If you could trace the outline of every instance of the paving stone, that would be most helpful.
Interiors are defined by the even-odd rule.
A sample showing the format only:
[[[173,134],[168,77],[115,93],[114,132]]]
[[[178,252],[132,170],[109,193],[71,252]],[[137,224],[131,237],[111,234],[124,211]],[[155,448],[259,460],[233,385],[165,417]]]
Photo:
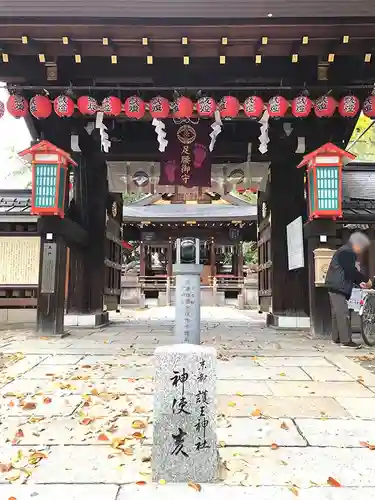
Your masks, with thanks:
[[[0,498],[3,500],[13,497],[19,500],[79,500],[86,498],[90,500],[115,500],[119,489],[118,485],[61,485],[0,485]]]
[[[238,366],[235,364],[227,363],[218,367],[218,379],[253,380],[310,380],[310,377],[299,367],[275,367],[254,367]]]
[[[276,443],[280,446],[306,446],[306,442],[299,433],[292,420],[288,419],[271,419],[233,418],[231,419],[219,418],[217,431],[218,441],[223,443],[227,446],[271,446],[272,443]],[[225,426],[230,424],[230,428]]]
[[[296,423],[311,446],[348,447],[352,447],[361,448],[361,442],[368,442],[375,445],[375,421],[349,420],[321,420],[297,419]]]
[[[51,380],[55,378],[65,378],[70,376],[74,371],[75,365],[48,365],[46,364],[44,365],[37,366],[30,370],[25,374],[25,378],[36,379],[47,379]]]
[[[302,366],[302,368],[313,380],[318,381],[324,382],[335,381],[351,381],[355,380],[348,374],[332,366],[330,367],[318,367]]]
[[[247,380],[217,380],[217,395],[224,394],[231,395],[237,392],[239,392],[245,395],[271,395],[272,393],[270,389],[265,382],[260,381],[254,382]]]
[[[12,381],[0,389],[0,394],[6,395],[10,393],[33,394],[41,390],[45,394],[50,394],[61,389],[63,394],[75,394],[90,393],[94,388],[101,392],[106,392],[124,394],[151,394],[153,391],[153,382],[150,380],[140,380],[132,379],[128,380],[118,379],[90,378],[86,380],[60,379],[56,380],[52,379],[20,379]]]
[[[266,383],[275,396],[298,396],[343,397],[365,397],[369,398],[374,397],[374,393],[362,385],[356,382],[317,382],[313,381],[309,382],[283,381],[270,381]]]
[[[6,368],[1,370],[1,374],[10,377],[15,377],[24,373],[28,371],[35,366],[45,359],[46,356],[40,355],[24,355],[26,356],[10,366]]]
[[[272,499],[279,500],[292,500],[296,498],[303,500],[373,500],[374,490],[371,488],[337,488],[327,487],[303,489],[298,489],[298,497],[294,496],[289,487],[259,487],[257,488],[237,486],[228,487],[224,485],[204,484],[199,495],[193,488],[189,488],[186,484],[169,484],[162,486],[153,484],[144,486],[128,485],[121,487],[118,495],[117,500],[126,500],[130,499],[141,500],[169,500],[197,498],[201,500],[227,500],[229,494],[236,500],[268,500]]]
[[[133,483],[139,481],[151,481],[151,466],[150,462],[142,462],[143,457],[149,457],[151,451],[148,446],[143,449],[136,449],[134,456],[128,456],[124,454],[115,454],[116,451],[106,446],[58,446],[52,447],[47,460],[43,460],[41,464],[34,472],[32,478],[36,483],[49,484],[57,483],[74,484],[80,484],[84,483],[95,484],[101,483],[108,484],[122,484]],[[114,456],[108,459],[109,454]]]
[[[375,374],[372,374],[371,372],[347,357],[342,356],[344,355],[332,354],[328,354],[327,357],[329,360],[339,368],[351,375],[355,379],[360,379],[364,385],[369,386],[375,386]],[[356,357],[360,357],[360,353],[359,355]]]
[[[51,445],[80,445],[78,444],[108,446],[116,438],[129,438],[126,442],[126,447],[130,448],[139,447],[139,440],[132,437],[135,432],[140,432],[144,435],[143,444],[152,444],[152,425],[147,423],[147,418],[139,416],[132,417],[121,417],[117,418],[115,423],[116,427],[112,432],[107,432],[112,426],[112,419],[97,419],[86,425],[83,425],[84,419],[78,417],[74,418],[58,418],[51,420],[46,419],[36,423],[29,423],[26,418],[13,418],[0,425],[0,438],[2,442],[11,442],[16,436],[17,431],[22,430],[23,437],[17,438],[19,445],[34,446],[42,445],[46,446]],[[132,426],[134,421],[141,421],[145,426],[144,428],[135,430]],[[103,433],[109,439],[106,441],[102,441],[97,438]]]
[[[374,419],[375,413],[375,398],[371,399],[367,398],[336,397],[336,399],[341,406],[353,417],[363,419]]]
[[[282,397],[246,396],[242,397],[237,395],[225,396],[222,395],[218,397],[218,412],[230,417],[241,417],[250,416],[254,410],[260,409],[263,415],[274,418],[284,417],[299,418],[309,417],[312,418],[320,418],[323,416],[326,418],[348,418],[350,415],[335,399],[327,397]],[[367,402],[372,400],[366,398]]]
[[[82,403],[82,400],[80,396],[76,395],[61,397],[51,397],[51,402],[47,404],[44,401],[45,395],[39,396],[25,397],[24,402],[32,402],[36,404],[36,408],[28,410],[19,405],[19,400],[14,398],[6,398],[1,400],[0,405],[0,411],[3,418],[8,417],[29,416],[33,415],[49,417],[54,416],[67,416],[71,415],[78,405]],[[14,406],[11,406],[13,402]]]
[[[61,354],[53,356],[49,356],[41,362],[39,366],[50,365],[75,365],[82,359],[82,355],[68,355]]]
[[[292,357],[279,357],[281,356],[273,357],[262,357],[260,356],[256,358],[257,363],[263,366],[277,367],[302,366],[306,366],[310,367],[314,366],[324,367],[328,367],[332,366],[327,360],[322,357],[316,356],[318,357],[310,356],[302,357],[298,356]]]
[[[226,484],[231,485],[269,486],[294,485],[303,488],[308,488],[313,483],[324,486],[330,476],[335,479],[343,486],[375,486],[375,476],[372,472],[374,460],[373,455],[368,449],[346,448],[297,448],[289,447],[275,449],[267,448],[244,448],[228,447],[219,449],[220,455],[225,464],[221,471],[221,478]]]

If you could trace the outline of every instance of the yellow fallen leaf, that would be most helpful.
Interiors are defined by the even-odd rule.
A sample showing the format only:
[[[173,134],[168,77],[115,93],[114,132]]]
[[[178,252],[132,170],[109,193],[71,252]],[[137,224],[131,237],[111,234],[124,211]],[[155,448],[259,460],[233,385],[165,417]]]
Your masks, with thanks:
[[[227,444],[223,441],[219,441],[219,447],[225,447],[226,445]]]
[[[286,373],[284,372],[282,372],[278,374],[281,376],[284,377],[286,376]]]
[[[295,496],[299,496],[299,491],[297,487],[295,486],[290,487],[289,489]]]
[[[195,491],[200,492],[201,492],[202,488],[200,484],[199,483],[195,483],[191,481],[189,481],[188,484],[188,486],[195,490]]]
[[[140,420],[136,420],[132,422],[132,428],[135,429],[144,429],[146,428],[146,424],[142,421]]]
[[[257,408],[257,409],[254,410],[251,414],[251,416],[256,417],[260,417],[261,415],[261,410]]]
[[[236,392],[236,395],[240,397],[243,397],[245,395],[241,392]]]
[[[166,480],[162,479],[159,480],[159,485],[165,485],[166,484]]]
[[[111,443],[111,447],[115,449],[119,448],[119,446],[123,445],[125,442],[125,438],[114,438]]]
[[[228,405],[228,407],[235,407],[236,405],[236,403],[234,402],[229,402]]]

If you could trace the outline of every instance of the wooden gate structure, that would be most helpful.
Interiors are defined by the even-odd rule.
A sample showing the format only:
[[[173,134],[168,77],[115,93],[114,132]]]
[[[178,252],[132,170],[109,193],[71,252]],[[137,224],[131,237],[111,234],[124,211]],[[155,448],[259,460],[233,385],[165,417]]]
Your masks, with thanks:
[[[322,329],[318,309],[312,300],[310,261],[321,227],[318,220],[305,225],[305,234],[316,241],[306,251],[306,267],[289,272],[287,261],[286,226],[300,215],[307,224],[304,171],[296,168],[305,154],[328,142],[345,148],[358,115],[343,107],[331,110],[325,107],[349,95],[357,96],[361,106],[373,88],[375,70],[373,49],[375,36],[375,3],[369,0],[289,1],[253,0],[250,8],[247,0],[205,2],[173,0],[148,2],[111,0],[106,2],[39,0],[32,2],[14,0],[0,6],[0,81],[6,81],[10,91],[25,99],[10,107],[13,113],[21,113],[19,105],[26,102],[32,112],[27,118],[35,140],[45,139],[71,154],[78,165],[74,173],[73,204],[66,193],[66,218],[44,217],[37,223],[42,246],[48,233],[55,235],[58,246],[58,288],[64,291],[48,301],[41,294],[37,300],[40,329],[56,331],[56,319],[65,306],[66,247],[70,245],[69,264],[68,309],[78,315],[92,315],[102,322],[105,302],[114,305],[119,292],[121,238],[130,239],[131,234],[122,233],[122,203],[120,195],[109,192],[107,170],[112,162],[124,164],[128,192],[148,191],[152,194],[166,191],[158,185],[160,152],[149,104],[140,115],[139,100],[128,100],[133,95],[147,103],[158,95],[174,103],[182,95],[197,103],[201,97],[209,97],[220,104],[222,131],[217,137],[211,156],[212,165],[220,165],[218,175],[212,167],[212,188],[224,195],[234,187],[248,188],[252,186],[246,171],[252,163],[269,163],[270,167],[258,197],[260,270],[259,275],[261,307],[275,316],[311,317],[317,332]],[[52,102],[62,94],[74,102],[72,114],[68,108],[50,112],[42,95]],[[291,106],[293,99],[302,95],[316,103],[303,118],[304,110]],[[149,166],[129,176],[128,162],[144,162]],[[107,108],[100,104],[110,96],[120,99],[122,108],[119,114],[113,107],[119,100],[107,101]],[[173,107],[169,117],[180,119],[179,108]],[[106,133],[111,144],[106,153],[102,148]],[[249,97],[260,97],[264,104],[260,112],[255,109],[260,102]],[[196,105],[187,119],[198,120]],[[96,111],[104,111],[104,121],[96,120]],[[233,97],[242,105],[237,110]]]

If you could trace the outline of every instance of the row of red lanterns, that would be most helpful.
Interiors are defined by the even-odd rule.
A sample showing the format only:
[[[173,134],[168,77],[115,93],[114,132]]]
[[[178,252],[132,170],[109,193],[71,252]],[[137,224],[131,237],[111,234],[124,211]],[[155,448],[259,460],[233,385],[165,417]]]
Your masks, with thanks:
[[[202,97],[194,104],[192,100],[184,96],[178,97],[172,104],[165,98],[160,96],[154,97],[147,103],[141,98],[137,96],[128,97],[124,104],[118,97],[110,96],[104,99],[100,106],[97,100],[90,96],[79,97],[76,105],[69,96],[61,95],[52,102],[47,96],[37,95],[31,98],[29,103],[23,96],[15,94],[9,97],[6,106],[10,114],[15,117],[25,117],[29,112],[38,119],[48,118],[54,110],[59,117],[72,117],[76,106],[82,115],[94,115],[101,110],[106,116],[117,117],[123,111],[128,118],[141,119],[145,114],[147,109],[153,118],[163,119],[171,116],[175,118],[191,118],[195,110],[201,117],[211,117],[218,109],[222,118],[235,118],[242,108],[245,115],[251,118],[259,118],[266,107],[270,117],[277,118],[285,116],[290,106],[294,117],[305,118],[313,111],[318,118],[331,117],[335,112],[337,108],[340,115],[346,117],[355,117],[361,108],[359,99],[353,95],[346,95],[338,102],[331,96],[327,95],[321,96],[313,102],[308,96],[300,95],[290,102],[282,96],[274,96],[266,103],[258,96],[250,96],[241,105],[238,99],[232,96],[225,96],[217,104],[212,97]],[[375,119],[375,95],[371,95],[364,100],[363,109],[365,115]],[[0,102],[0,117],[5,113],[4,104]]]

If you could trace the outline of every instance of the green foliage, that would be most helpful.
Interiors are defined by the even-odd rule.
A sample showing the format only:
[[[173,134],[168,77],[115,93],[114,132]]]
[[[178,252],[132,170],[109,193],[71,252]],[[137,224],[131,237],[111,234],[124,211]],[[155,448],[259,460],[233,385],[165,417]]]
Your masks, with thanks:
[[[360,117],[359,117],[349,142],[346,149],[357,156],[356,161],[375,162],[375,125],[371,125],[374,121],[361,113]],[[354,143],[358,138],[358,142]]]
[[[258,256],[257,243],[255,242],[245,242],[244,241],[243,246],[244,264],[248,265],[253,264],[257,264],[258,262]]]
[[[127,194],[123,193],[123,201],[124,205],[130,205],[135,202],[145,197],[146,196],[142,193],[131,193]]]

